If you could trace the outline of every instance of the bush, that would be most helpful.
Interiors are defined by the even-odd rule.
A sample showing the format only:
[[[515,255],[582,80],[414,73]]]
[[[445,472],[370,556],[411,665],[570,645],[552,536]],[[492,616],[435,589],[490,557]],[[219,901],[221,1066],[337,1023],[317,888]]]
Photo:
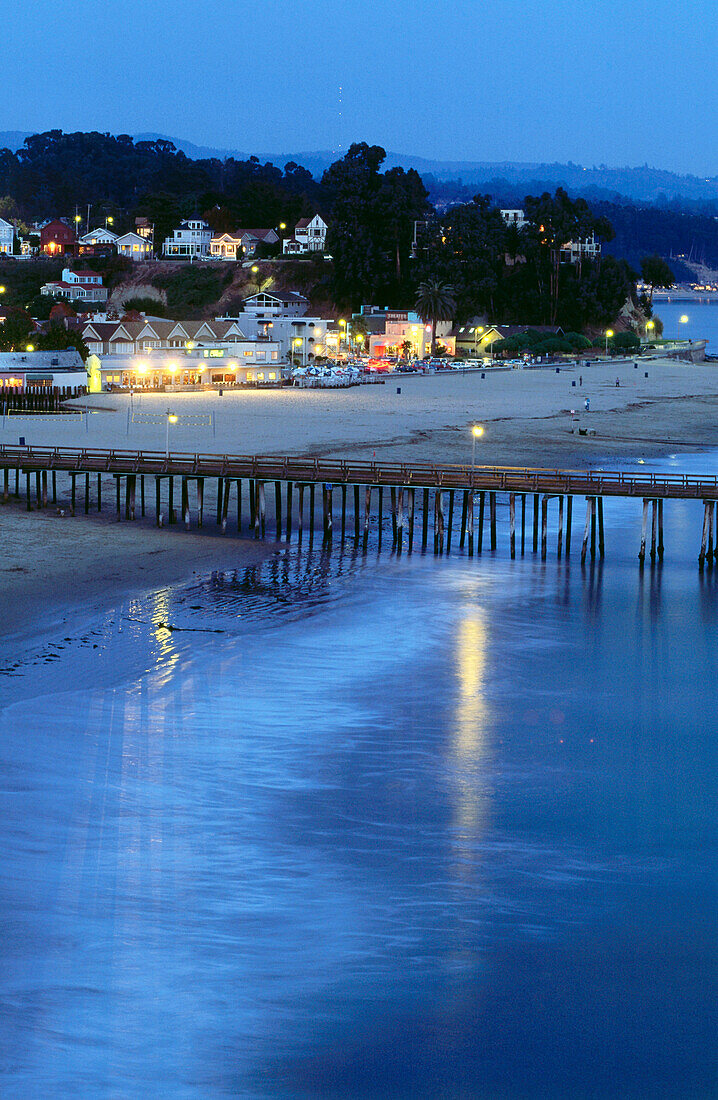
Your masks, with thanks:
[[[162,301],[154,298],[138,296],[136,297],[128,297],[122,300],[122,308],[124,312],[134,311],[147,314],[151,316],[164,317],[168,316],[167,309]]]
[[[634,332],[630,331],[616,333],[608,342],[612,348],[619,350],[633,351],[640,347],[640,339]]]
[[[579,351],[588,349],[592,347],[592,341],[583,334],[575,332],[566,332],[564,338],[571,346],[574,351]]]

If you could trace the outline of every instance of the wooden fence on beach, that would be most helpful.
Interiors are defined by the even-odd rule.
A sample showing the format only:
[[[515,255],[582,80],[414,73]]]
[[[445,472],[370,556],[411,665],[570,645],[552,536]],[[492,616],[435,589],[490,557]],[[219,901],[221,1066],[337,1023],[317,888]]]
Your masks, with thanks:
[[[530,549],[547,558],[549,507],[555,500],[557,557],[571,553],[573,498],[585,497],[586,509],[580,560],[605,554],[603,499],[607,497],[643,500],[642,527],[639,561],[645,561],[650,519],[650,558],[661,560],[664,554],[663,504],[669,499],[702,501],[704,518],[699,563],[702,569],[718,560],[718,478],[682,475],[417,463],[369,462],[286,456],[255,456],[64,448],[44,448],[2,445],[0,449],[4,501],[10,497],[10,473],[15,472],[15,496],[20,494],[20,476],[24,476],[27,508],[33,507],[31,478],[35,480],[35,507],[48,506],[48,475],[51,479],[51,503],[57,504],[57,474],[70,477],[70,507],[74,511],[77,501],[77,478],[84,480],[84,511],[89,513],[91,479],[96,478],[96,503],[102,508],[102,475],[114,477],[117,519],[135,519],[138,481],[140,490],[140,515],[146,515],[145,477],[155,478],[155,521],[163,525],[162,493],[166,487],[167,522],[176,523],[175,480],[179,480],[181,522],[191,526],[190,486],[194,486],[197,524],[204,524],[205,481],[216,480],[216,522],[226,531],[232,488],[236,499],[238,532],[242,532],[243,499],[247,507],[249,535],[265,537],[267,527],[266,486],[274,484],[273,526],[277,539],[291,539],[296,494],[296,533],[301,538],[304,532],[305,504],[308,497],[307,533],[312,539],[315,529],[315,492],[322,488],[321,529],[324,542],[332,543],[335,519],[340,523],[341,539],[352,536],[366,547],[374,517],[380,547],[387,491],[392,528],[392,546],[412,552],[416,540],[425,551],[432,537],[434,553],[450,552],[457,519],[459,547],[482,553],[486,524],[490,550],[497,547],[497,495],[508,496],[510,557],[526,552],[527,501],[534,506],[530,524]],[[341,498],[335,508],[335,489]]]

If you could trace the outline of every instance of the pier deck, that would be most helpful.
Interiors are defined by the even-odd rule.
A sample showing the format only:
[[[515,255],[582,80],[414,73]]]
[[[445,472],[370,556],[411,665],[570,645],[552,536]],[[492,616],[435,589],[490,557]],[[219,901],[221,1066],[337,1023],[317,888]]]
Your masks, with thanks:
[[[516,497],[520,503],[520,554],[526,547],[527,496],[532,498],[531,549],[546,559],[550,501],[557,501],[557,556],[570,555],[573,498],[586,497],[586,515],[580,561],[605,553],[603,498],[641,498],[643,505],[639,562],[645,562],[650,510],[650,561],[662,560],[664,553],[663,504],[668,499],[703,501],[704,511],[702,540],[698,560],[701,568],[718,563],[718,477],[614,471],[592,471],[419,463],[401,463],[295,457],[37,447],[2,445],[0,451],[4,501],[10,497],[10,472],[15,474],[15,496],[20,496],[20,474],[26,478],[25,493],[28,511],[32,509],[31,478],[35,478],[36,508],[48,506],[48,475],[52,475],[51,501],[57,503],[56,474],[65,473],[71,481],[71,510],[75,512],[77,479],[84,480],[84,512],[89,513],[91,477],[97,480],[96,503],[102,509],[102,475],[114,477],[117,519],[134,520],[138,478],[140,487],[140,515],[146,511],[145,477],[155,478],[155,514],[158,525],[176,523],[175,478],[180,481],[179,515],[187,528],[191,524],[190,485],[195,487],[197,525],[203,526],[205,481],[217,480],[217,523],[226,531],[231,490],[235,488],[238,532],[242,531],[243,480],[248,514],[248,533],[257,538],[266,536],[266,485],[274,482],[274,526],[277,539],[291,538],[295,492],[297,497],[296,532],[301,540],[308,496],[308,535],[313,538],[315,522],[315,490],[321,488],[321,522],[325,544],[332,542],[334,517],[333,490],[340,491],[341,539],[348,535],[348,488],[352,488],[353,504],[349,510],[354,538],[366,547],[374,516],[379,548],[382,542],[385,492],[388,488],[393,543],[401,552],[405,539],[409,553],[413,550],[415,518],[422,551],[427,548],[431,526],[435,554],[451,551],[455,496],[459,492],[460,546],[473,555],[475,530],[477,553],[483,550],[485,503],[488,507],[489,547],[497,547],[496,494],[508,494],[511,558],[516,557]],[[282,487],[286,493],[286,526],[282,522]],[[166,489],[166,514],[161,502]],[[122,481],[126,495],[122,508]]]

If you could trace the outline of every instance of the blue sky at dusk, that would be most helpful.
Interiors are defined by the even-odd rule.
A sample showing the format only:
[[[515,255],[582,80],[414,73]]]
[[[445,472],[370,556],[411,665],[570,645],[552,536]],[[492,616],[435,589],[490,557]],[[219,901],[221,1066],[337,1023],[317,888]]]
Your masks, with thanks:
[[[520,0],[355,0],[350,4],[319,0],[65,0],[1,0],[2,20],[9,43],[3,62],[4,88],[0,130],[91,129],[133,133],[160,132],[205,145],[259,153],[344,148],[353,140],[366,140],[391,150],[447,160],[575,161],[586,164],[650,164],[685,172],[717,174],[718,99],[711,90],[718,42],[715,5],[704,0],[683,4],[665,0],[547,0],[533,4]]]

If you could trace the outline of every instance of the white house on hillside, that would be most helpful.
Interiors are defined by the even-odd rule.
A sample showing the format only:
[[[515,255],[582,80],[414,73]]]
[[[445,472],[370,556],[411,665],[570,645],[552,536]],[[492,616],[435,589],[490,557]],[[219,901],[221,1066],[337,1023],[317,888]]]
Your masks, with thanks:
[[[118,235],[105,227],[95,229],[86,233],[80,237],[78,243],[81,245],[115,245]]]
[[[69,269],[65,268],[62,273],[61,281],[47,283],[41,287],[41,294],[56,297],[61,296],[71,300],[80,299],[85,301],[102,302],[106,301],[108,296],[108,289],[102,285],[102,277],[98,273],[88,270],[74,272]]]
[[[151,240],[134,232],[128,232],[117,238],[115,243],[118,255],[124,256],[135,262],[139,262],[151,258],[153,249]]]
[[[526,223],[525,213],[523,209],[501,209],[500,212],[502,217],[506,224],[510,226],[513,225],[518,229],[522,229]]]
[[[311,218],[303,218],[296,224],[293,236],[285,239],[283,243],[283,253],[288,254],[303,254],[311,252],[321,252],[325,250],[326,243],[327,225],[318,214]]]
[[[13,254],[15,230],[13,225],[0,217],[0,253],[9,255]]]
[[[186,257],[205,256],[209,254],[212,235],[211,230],[207,222],[200,218],[196,217],[183,221],[174,231],[172,236],[165,239],[163,246],[163,254],[172,257]]]

